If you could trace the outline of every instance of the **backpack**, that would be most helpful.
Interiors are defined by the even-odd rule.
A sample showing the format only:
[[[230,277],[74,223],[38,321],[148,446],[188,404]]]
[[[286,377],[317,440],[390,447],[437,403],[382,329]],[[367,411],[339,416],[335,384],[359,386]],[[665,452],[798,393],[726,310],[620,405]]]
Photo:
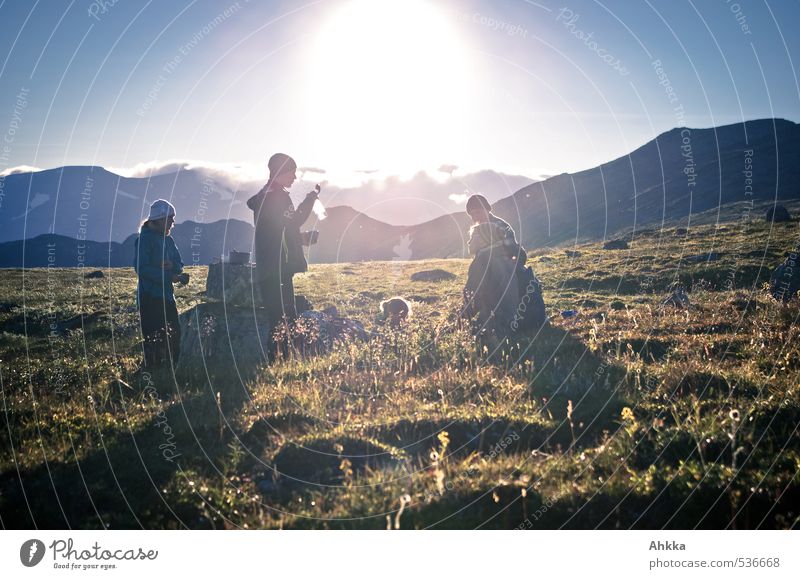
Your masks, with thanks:
[[[542,293],[542,285],[530,266],[517,268],[517,276],[519,292],[519,304],[512,327],[515,331],[537,330],[543,326],[547,319]]]

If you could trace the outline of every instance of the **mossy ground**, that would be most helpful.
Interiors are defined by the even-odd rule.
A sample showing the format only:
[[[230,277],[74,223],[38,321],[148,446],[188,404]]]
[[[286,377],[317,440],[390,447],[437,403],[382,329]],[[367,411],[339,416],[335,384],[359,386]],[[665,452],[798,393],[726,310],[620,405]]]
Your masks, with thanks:
[[[243,369],[231,359],[198,360],[152,374],[143,373],[134,296],[135,274],[129,269],[106,270],[104,279],[86,280],[80,270],[6,270],[0,273],[0,369],[3,423],[0,432],[0,522],[7,528],[426,528],[791,528],[799,517],[800,306],[777,304],[763,288],[771,270],[800,239],[797,223],[774,225],[752,222],[702,226],[678,233],[674,228],[637,234],[629,250],[605,251],[597,244],[538,250],[528,259],[543,282],[551,325],[500,353],[482,351],[455,316],[468,263],[463,260],[316,265],[296,279],[296,287],[319,308],[332,305],[379,334],[367,344],[345,344],[323,356]],[[379,323],[378,303],[395,294],[413,299],[414,315],[407,328],[394,334]],[[181,312],[202,300],[206,268],[196,267],[190,284],[176,291]],[[687,310],[659,306],[676,280],[687,286],[692,304]],[[455,280],[412,282],[411,273],[438,268],[454,273]],[[64,319],[95,312],[82,329],[62,330]],[[721,257],[700,263],[686,258],[714,251]],[[559,311],[575,309],[579,315],[562,319]]]

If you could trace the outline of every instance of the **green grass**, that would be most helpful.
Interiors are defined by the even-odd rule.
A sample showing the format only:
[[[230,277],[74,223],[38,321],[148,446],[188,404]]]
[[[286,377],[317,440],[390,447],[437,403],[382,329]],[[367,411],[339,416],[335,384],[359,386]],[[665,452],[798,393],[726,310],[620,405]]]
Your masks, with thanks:
[[[0,424],[0,523],[9,528],[473,528],[789,528],[797,525],[800,401],[799,306],[774,303],[762,287],[772,269],[799,238],[796,223],[703,225],[677,236],[674,229],[644,232],[627,251],[603,251],[599,243],[567,248],[581,254],[572,258],[561,247],[532,251],[529,260],[543,282],[551,325],[499,354],[482,351],[455,317],[468,262],[461,260],[314,265],[295,285],[318,309],[331,305],[379,333],[370,343],[342,344],[326,355],[249,368],[234,367],[231,359],[199,359],[148,376],[139,370],[141,355],[134,298],[135,274],[129,269],[107,270],[105,279],[85,280],[79,270],[6,270],[0,273],[0,370],[4,424]],[[414,315],[407,329],[393,335],[380,325],[378,302],[394,294],[414,298]],[[202,301],[206,268],[196,267],[190,285],[176,290],[180,312]],[[676,280],[690,289],[691,305],[686,311],[658,306]],[[437,267],[456,274],[454,281],[412,282],[411,273]],[[52,327],[79,313],[98,313],[81,328],[52,333]],[[723,254],[717,262],[693,263],[685,258],[712,251]],[[563,319],[557,312],[577,308],[578,317]]]

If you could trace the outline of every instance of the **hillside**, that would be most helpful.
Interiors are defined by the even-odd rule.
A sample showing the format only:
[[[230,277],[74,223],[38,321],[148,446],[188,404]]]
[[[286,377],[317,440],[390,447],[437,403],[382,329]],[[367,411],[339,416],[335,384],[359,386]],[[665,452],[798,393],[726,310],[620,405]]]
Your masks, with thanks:
[[[664,222],[689,226],[698,215],[718,213],[721,220],[730,218],[732,205],[750,203],[757,218],[777,202],[795,207],[800,198],[800,125],[782,119],[764,119],[707,129],[672,129],[621,158],[575,174],[562,174],[528,186],[494,203],[495,213],[510,222],[524,246],[528,249],[633,234],[637,229],[657,227]],[[203,225],[199,243],[201,265],[232,248],[244,250],[252,245],[251,213],[241,202],[250,194],[234,190],[221,183],[200,181],[201,173],[186,171],[144,179],[126,180],[100,168],[92,168],[93,191],[123,191],[125,195],[92,194],[93,217],[87,221],[87,239],[109,239],[123,245],[112,265],[126,265],[129,237],[138,227],[144,195],[173,196],[181,215]],[[388,225],[348,206],[329,207],[327,219],[319,223],[313,215],[304,228],[321,230],[320,243],[309,251],[310,262],[331,263],[347,261],[465,257],[469,220],[464,212],[451,213],[413,226]],[[30,190],[32,199],[44,199],[42,183],[62,183],[46,196],[62,194],[55,214],[52,205],[42,201],[26,215],[22,196],[8,194],[0,216],[0,240],[17,240],[38,230],[43,233],[55,225],[55,234],[77,237],[86,168],[69,168],[6,177],[6,190]],[[190,246],[195,224],[179,223],[174,232],[185,261],[199,248]],[[218,216],[221,203],[232,220],[230,227],[199,214],[201,202],[216,206]],[[31,266],[46,266],[46,238],[39,238],[25,263]],[[0,244],[3,253],[18,255],[1,259],[5,266],[22,264],[19,244]],[[65,241],[67,254],[72,251],[70,242]],[[18,209],[23,217],[11,217]]]
[[[468,261],[460,259],[313,265],[295,284],[318,308],[333,305],[377,333],[368,343],[344,344],[324,356],[286,360],[271,366],[244,364],[234,351],[183,360],[175,371],[140,372],[139,318],[134,303],[135,276],[130,268],[108,269],[103,280],[86,280],[74,269],[7,270],[0,280],[0,357],[3,361],[4,425],[0,440],[0,517],[5,528],[357,528],[790,529],[798,522],[800,445],[796,433],[800,422],[798,304],[778,305],[760,286],[797,238],[797,224],[752,222],[643,231],[626,251],[606,251],[597,243],[582,243],[569,249],[540,248],[528,256],[544,284],[551,327],[525,337],[503,357],[482,352],[455,318]],[[413,298],[414,316],[404,332],[391,333],[376,319],[380,300],[395,293]],[[191,267],[192,282],[175,293],[182,312],[201,301],[206,267]],[[659,305],[676,280],[688,287],[691,305],[685,309]],[[449,270],[456,279],[438,282],[412,282],[412,273],[434,267]],[[696,258],[717,251],[714,260]]]

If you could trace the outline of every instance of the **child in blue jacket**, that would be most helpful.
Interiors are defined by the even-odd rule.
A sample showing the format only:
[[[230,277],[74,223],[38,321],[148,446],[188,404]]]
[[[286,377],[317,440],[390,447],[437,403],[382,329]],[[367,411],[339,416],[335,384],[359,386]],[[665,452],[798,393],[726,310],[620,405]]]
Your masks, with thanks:
[[[169,358],[176,364],[179,355],[180,343],[180,328],[172,283],[188,283],[188,274],[183,273],[183,262],[170,232],[175,219],[175,207],[166,200],[158,199],[151,205],[148,219],[142,224],[139,236],[136,241],[134,255],[134,267],[139,279],[137,291],[137,301],[140,313],[144,355],[144,365],[149,368],[162,364]]]

